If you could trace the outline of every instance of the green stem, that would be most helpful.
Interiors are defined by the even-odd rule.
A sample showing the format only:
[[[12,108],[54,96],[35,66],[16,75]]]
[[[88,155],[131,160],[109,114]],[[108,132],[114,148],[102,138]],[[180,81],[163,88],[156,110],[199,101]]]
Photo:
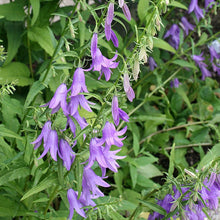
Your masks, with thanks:
[[[44,212],[44,214],[45,216],[47,212],[50,206],[50,205],[55,197],[58,191],[59,186],[56,186],[51,196],[50,197],[50,198]]]

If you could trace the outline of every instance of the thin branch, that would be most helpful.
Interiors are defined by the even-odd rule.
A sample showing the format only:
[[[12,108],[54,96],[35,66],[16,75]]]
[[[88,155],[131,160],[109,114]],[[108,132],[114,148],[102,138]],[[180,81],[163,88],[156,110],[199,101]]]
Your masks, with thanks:
[[[211,143],[195,143],[197,144],[193,144],[183,145],[175,146],[175,149],[187,148],[201,146],[210,146],[214,144]],[[170,150],[173,148],[171,147],[166,147],[165,150]],[[162,150],[161,148],[160,150]]]

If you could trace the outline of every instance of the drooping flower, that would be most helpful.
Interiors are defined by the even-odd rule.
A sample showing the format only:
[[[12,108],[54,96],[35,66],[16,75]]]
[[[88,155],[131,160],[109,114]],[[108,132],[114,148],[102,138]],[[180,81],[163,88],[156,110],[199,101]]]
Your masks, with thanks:
[[[218,65],[214,65],[216,64],[212,63],[212,67],[214,72],[218,72],[217,73],[220,77],[220,66]]]
[[[195,14],[198,21],[202,18],[204,17],[203,11],[198,5],[198,0],[191,0],[191,2],[188,9],[188,13],[192,13],[194,11]]]
[[[51,108],[52,110],[51,114],[53,114],[57,112],[60,108],[61,107],[66,117],[69,114],[67,106],[67,104],[66,100],[68,91],[66,85],[67,84],[62,83],[57,89],[52,99],[47,104],[40,106],[42,107],[49,106],[50,110]]]
[[[121,7],[123,12],[125,16],[128,20],[129,22],[131,19],[131,14],[129,9],[127,5],[124,1],[119,1],[119,7]]]
[[[209,47],[210,57],[210,62],[213,62],[214,58],[216,59],[220,59],[220,54],[217,53],[214,47],[215,46],[211,46]]]
[[[103,73],[104,73],[106,81],[107,81],[110,79],[112,71],[110,70],[115,68],[118,66],[119,62],[114,62],[117,58],[117,54],[111,59],[107,59],[107,58],[103,56],[97,44],[98,40],[97,32],[96,34],[95,32],[92,38],[91,45],[91,50],[92,62],[91,69],[92,67],[94,71],[99,71],[100,73],[100,75],[98,79],[100,79]]]
[[[123,84],[124,90],[126,94],[129,101],[132,102],[135,97],[135,95],[134,91],[130,85],[129,77],[127,73],[124,74]]]
[[[69,203],[69,215],[68,220],[72,220],[74,212],[75,209],[76,211],[76,212],[84,218],[86,218],[86,215],[83,209],[82,210],[83,205],[77,197],[78,197],[78,192],[76,192],[72,189],[69,189],[67,192],[67,196]]]
[[[180,24],[185,32],[186,36],[187,35],[189,34],[189,30],[192,30],[193,31],[195,27],[194,25],[190,24],[186,18],[184,17],[181,18],[181,23]]]
[[[112,102],[112,115],[115,125],[118,126],[119,124],[119,122],[120,118],[125,121],[127,122],[129,121],[129,117],[126,112],[125,112],[120,108],[118,106],[118,100],[117,96],[114,96]]]
[[[40,159],[44,157],[50,149],[51,158],[52,156],[53,160],[57,161],[58,144],[58,136],[56,131],[54,130],[50,130],[50,131],[46,140],[46,142],[44,142],[44,150],[40,157],[37,159]]]
[[[164,36],[164,39],[169,37],[169,41],[168,39],[169,44],[175,48],[176,49],[178,49],[180,41],[180,29],[177,24],[173,24],[169,30],[168,30]]]
[[[192,58],[198,66],[199,66],[202,61],[204,61],[205,58],[202,56],[204,54],[202,53],[199,55],[193,55]]]
[[[173,78],[175,79],[171,81],[170,86],[171,88],[175,87],[173,88],[178,88],[180,83],[178,79],[179,78]]]
[[[84,70],[81,68],[77,68],[74,73],[73,78],[72,84],[70,88],[71,92],[71,96],[75,96],[82,92],[88,93],[87,87],[85,83],[85,79]]]
[[[106,22],[108,25],[112,25],[111,24],[113,20],[114,14],[114,3],[112,2],[110,2],[107,13]]]
[[[211,8],[212,8],[215,3],[215,0],[205,0],[205,7],[206,9]],[[212,4],[211,5],[211,3],[212,3]]]
[[[66,168],[69,171],[73,162],[74,162],[75,157],[75,153],[72,150],[72,149],[67,141],[63,139],[60,140],[60,141],[58,153],[59,157],[63,160],[63,164]]]
[[[91,191],[92,195],[92,198],[96,198],[104,196],[104,195],[100,189],[99,190],[98,186],[106,187],[109,187],[110,185],[104,181],[102,177],[96,175],[93,170],[89,168],[90,169],[84,169],[83,173],[82,184],[82,191],[89,194]]]
[[[149,62],[150,70],[153,71],[157,66],[157,65],[154,59],[152,58],[154,57],[149,57]]]
[[[70,97],[70,101],[68,107],[69,113],[70,115],[74,115],[78,110],[78,107],[82,107],[86,110],[90,112],[92,112],[92,111],[89,105],[87,100],[84,95],[75,95],[77,96],[72,96]]]
[[[41,134],[39,135],[35,141],[34,141],[30,143],[35,145],[34,148],[35,149],[37,149],[41,144],[43,139],[44,143],[45,144],[48,137],[49,133],[51,130],[51,121],[47,121],[44,125],[42,129]]]
[[[75,115],[72,115],[76,120],[80,126],[81,129],[83,129],[88,126],[88,124],[85,119],[86,118],[82,118],[79,114],[77,110],[74,114]]]
[[[127,129],[127,126],[122,129],[123,130],[117,131],[115,128],[114,124],[107,121],[102,131],[102,138],[100,139],[98,144],[101,145],[103,145],[105,143],[109,146],[114,145],[122,148],[123,144],[122,140],[126,139],[124,138],[120,138],[118,137],[124,135]]]

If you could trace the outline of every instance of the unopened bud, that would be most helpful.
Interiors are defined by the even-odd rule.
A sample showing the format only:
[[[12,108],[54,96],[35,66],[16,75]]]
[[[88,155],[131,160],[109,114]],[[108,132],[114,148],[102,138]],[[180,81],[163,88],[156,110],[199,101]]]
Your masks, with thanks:
[[[133,77],[135,81],[137,81],[139,74],[140,70],[140,66],[139,61],[137,58],[134,62],[133,71]]]
[[[139,58],[139,60],[143,60],[144,63],[147,63],[148,58],[147,57],[146,49],[143,47],[140,49]]]
[[[186,169],[184,169],[184,173],[185,172],[190,176],[194,178],[197,178],[197,176],[192,172]]]

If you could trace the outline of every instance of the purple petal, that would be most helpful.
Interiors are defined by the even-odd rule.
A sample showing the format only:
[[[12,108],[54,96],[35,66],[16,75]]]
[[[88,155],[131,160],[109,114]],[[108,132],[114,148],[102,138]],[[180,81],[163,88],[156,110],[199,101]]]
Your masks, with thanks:
[[[127,5],[124,3],[122,7],[123,12],[126,18],[130,21],[131,20],[131,16],[130,11]]]
[[[113,20],[114,12],[114,3],[111,2],[109,5],[107,15],[106,22],[108,25],[112,25],[111,24]]]
[[[95,57],[98,46],[97,47],[98,43],[98,37],[97,33],[94,33],[91,41],[91,56],[94,57]]]

